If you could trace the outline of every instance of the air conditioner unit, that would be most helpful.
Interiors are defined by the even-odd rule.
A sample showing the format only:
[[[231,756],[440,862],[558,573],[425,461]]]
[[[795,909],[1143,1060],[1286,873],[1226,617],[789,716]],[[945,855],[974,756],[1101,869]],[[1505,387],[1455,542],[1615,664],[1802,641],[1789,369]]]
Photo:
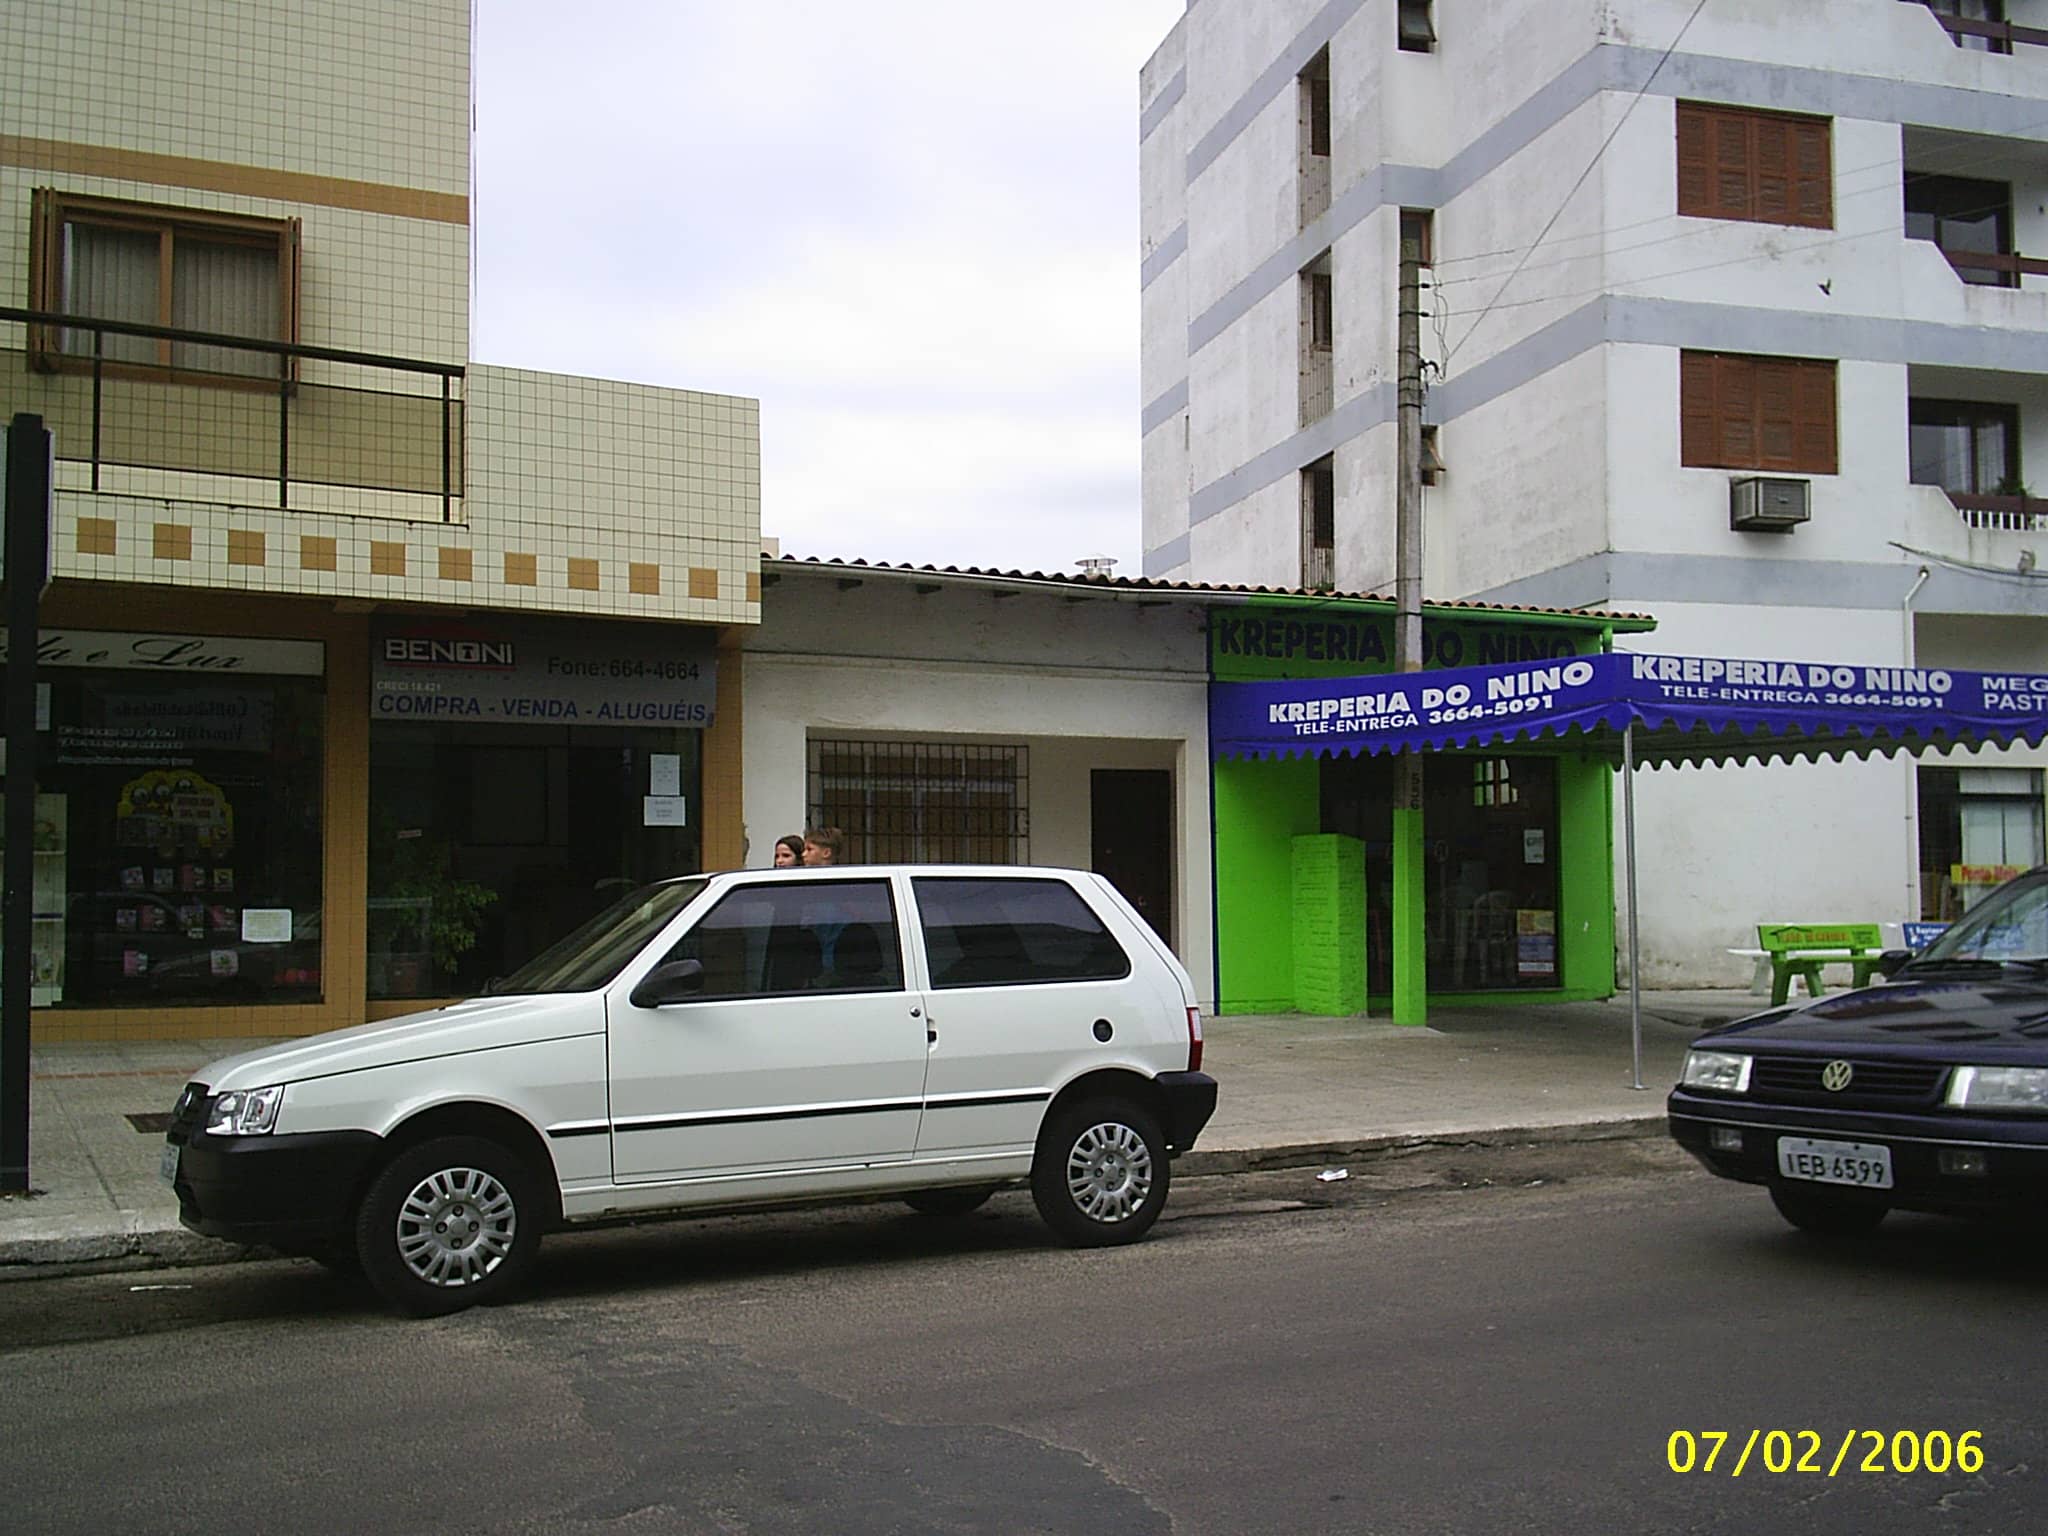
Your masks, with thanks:
[[[1739,531],[1789,532],[1810,518],[1810,481],[1801,479],[1751,477],[1731,481],[1730,528]]]

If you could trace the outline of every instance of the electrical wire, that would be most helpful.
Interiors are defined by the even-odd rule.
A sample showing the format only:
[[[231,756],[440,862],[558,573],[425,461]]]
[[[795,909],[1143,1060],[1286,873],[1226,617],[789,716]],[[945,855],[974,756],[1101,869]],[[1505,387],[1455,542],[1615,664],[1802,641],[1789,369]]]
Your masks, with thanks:
[[[1623,112],[1524,254],[1523,261],[1533,254],[1602,157],[1703,9],[1707,0],[1696,0],[1693,10],[1630,100]],[[1516,267],[1502,282],[1492,302],[1482,309],[1458,344],[1454,345],[1443,359],[1446,369],[1458,350],[1476,331],[1521,270],[1522,261]]]
[[[1894,540],[1887,541],[1890,546],[1913,556],[1948,568],[2012,582],[2020,586],[2033,585],[2048,579],[2048,570],[2022,570],[2006,566],[1994,566],[1960,559],[1935,552],[1924,550]]]

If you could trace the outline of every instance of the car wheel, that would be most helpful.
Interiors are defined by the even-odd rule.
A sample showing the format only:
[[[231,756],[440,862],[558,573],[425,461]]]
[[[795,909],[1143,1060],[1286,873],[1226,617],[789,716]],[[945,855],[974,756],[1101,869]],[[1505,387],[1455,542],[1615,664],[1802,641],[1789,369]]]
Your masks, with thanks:
[[[964,1216],[986,1203],[997,1190],[994,1185],[941,1188],[914,1192],[903,1197],[905,1204],[921,1215],[937,1219],[946,1219]]]
[[[1157,1218],[1168,1193],[1169,1169],[1165,1142],[1155,1116],[1129,1100],[1104,1098],[1076,1102],[1057,1112],[1042,1129],[1033,1165],[1032,1188],[1036,1207],[1053,1232],[1069,1245],[1093,1247],[1133,1242],[1142,1237]]]
[[[536,1180],[524,1162],[499,1144],[479,1137],[457,1136],[428,1141],[399,1153],[375,1176],[358,1210],[355,1243],[365,1277],[382,1298],[401,1312],[420,1317],[441,1315],[502,1298],[521,1282],[539,1243],[541,1214]]]
[[[1771,1199],[1782,1217],[1799,1230],[1823,1236],[1851,1236],[1871,1232],[1883,1220],[1889,1208],[1883,1201],[1860,1195],[1793,1188],[1774,1183],[1770,1188]]]

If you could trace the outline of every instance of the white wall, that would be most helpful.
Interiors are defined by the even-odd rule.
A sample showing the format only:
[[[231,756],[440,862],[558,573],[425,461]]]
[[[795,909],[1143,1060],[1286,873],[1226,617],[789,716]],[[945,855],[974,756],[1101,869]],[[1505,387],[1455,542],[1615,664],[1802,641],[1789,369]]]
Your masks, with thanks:
[[[1175,798],[1174,943],[1207,1006],[1214,996],[1204,638],[1200,610],[1185,601],[1149,606],[1104,597],[1069,603],[1067,593],[1026,591],[1005,598],[953,583],[919,596],[911,579],[869,574],[859,587],[841,591],[836,573],[802,572],[785,563],[768,566],[783,576],[764,593],[762,625],[745,639],[743,786],[749,864],[766,866],[775,837],[803,826],[807,787],[807,742],[813,735],[1014,744],[1030,748],[1030,854],[1034,863],[1089,867],[1091,848],[1089,772],[1097,768],[1158,768],[1172,771]]]

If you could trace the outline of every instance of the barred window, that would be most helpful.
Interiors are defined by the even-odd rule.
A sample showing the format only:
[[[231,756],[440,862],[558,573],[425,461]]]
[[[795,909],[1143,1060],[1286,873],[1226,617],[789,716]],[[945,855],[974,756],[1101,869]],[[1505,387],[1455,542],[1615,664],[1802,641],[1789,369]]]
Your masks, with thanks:
[[[840,827],[846,839],[842,857],[847,862],[1029,864],[1028,747],[811,738],[808,747],[808,806],[812,825]]]

